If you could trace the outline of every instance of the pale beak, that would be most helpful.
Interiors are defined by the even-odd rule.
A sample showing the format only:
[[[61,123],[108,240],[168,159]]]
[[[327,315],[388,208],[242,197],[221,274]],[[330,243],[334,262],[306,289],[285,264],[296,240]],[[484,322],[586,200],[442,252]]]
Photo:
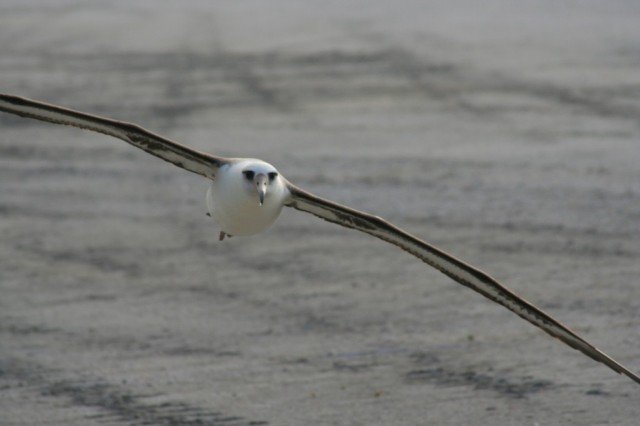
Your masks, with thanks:
[[[254,181],[256,185],[258,194],[259,196],[259,203],[262,207],[264,200],[267,190],[268,177],[264,174],[259,174],[255,177]]]

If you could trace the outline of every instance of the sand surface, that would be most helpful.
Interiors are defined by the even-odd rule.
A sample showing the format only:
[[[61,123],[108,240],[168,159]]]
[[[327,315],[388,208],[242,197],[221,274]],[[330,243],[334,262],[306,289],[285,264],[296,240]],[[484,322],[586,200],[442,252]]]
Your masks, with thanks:
[[[640,9],[637,1],[423,2],[422,1],[274,1],[164,2],[0,1],[0,91],[32,97],[133,122],[214,154],[264,158],[296,184],[326,197],[379,215],[485,270],[580,333],[634,371],[640,370]],[[294,211],[285,211],[275,226],[263,235],[217,242],[217,229],[205,213],[206,181],[105,136],[0,114],[0,425],[200,425],[638,424],[640,388],[390,245]]]

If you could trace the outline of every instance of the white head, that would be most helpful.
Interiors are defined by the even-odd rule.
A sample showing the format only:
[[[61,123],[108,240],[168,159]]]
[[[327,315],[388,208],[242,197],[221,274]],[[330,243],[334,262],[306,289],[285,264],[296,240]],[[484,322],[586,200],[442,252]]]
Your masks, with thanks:
[[[242,185],[244,189],[250,196],[254,197],[260,206],[264,205],[266,198],[271,198],[272,193],[276,192],[280,195],[283,183],[279,174],[275,167],[267,163],[260,160],[249,160],[240,164],[240,168],[242,176]]]

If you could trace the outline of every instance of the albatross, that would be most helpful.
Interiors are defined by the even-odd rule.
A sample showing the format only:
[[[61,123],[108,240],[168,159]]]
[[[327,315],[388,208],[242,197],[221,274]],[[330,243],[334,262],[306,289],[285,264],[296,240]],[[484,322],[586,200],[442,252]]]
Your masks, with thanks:
[[[466,287],[501,305],[545,332],[596,361],[601,362],[619,374],[624,374],[640,385],[640,377],[635,374],[554,318],[501,284],[490,275],[386,221],[381,218],[314,195],[289,182],[273,165],[258,159],[248,158],[226,158],[201,152],[153,133],[135,124],[119,121],[13,95],[0,94],[0,111],[57,124],[72,126],[105,134],[122,140],[152,155],[210,180],[206,201],[208,213],[220,227],[220,239],[229,236],[253,235],[265,230],[273,224],[284,206],[308,213],[335,224],[360,231],[387,242],[414,256]]]

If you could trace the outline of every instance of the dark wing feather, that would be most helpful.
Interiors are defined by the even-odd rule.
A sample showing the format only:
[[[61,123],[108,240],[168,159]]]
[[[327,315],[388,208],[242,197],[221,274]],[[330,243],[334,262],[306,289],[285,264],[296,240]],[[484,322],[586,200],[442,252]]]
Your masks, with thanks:
[[[291,184],[288,184],[291,195],[288,206],[307,212],[330,222],[361,231],[393,244],[415,256],[459,283],[481,294],[487,298],[505,307],[542,330],[593,359],[606,365],[620,374],[624,374],[639,384],[640,377],[633,373],[579,336],[567,327],[529,302],[523,299],[502,285],[489,275],[443,251],[413,236],[382,219],[315,196]]]
[[[121,139],[130,144],[177,166],[203,176],[213,179],[221,166],[230,162],[229,159],[213,156],[190,148],[150,132],[143,128],[134,124],[109,119],[65,108],[29,99],[11,95],[0,94],[0,111],[53,123],[72,126],[90,130],[112,136]]]

